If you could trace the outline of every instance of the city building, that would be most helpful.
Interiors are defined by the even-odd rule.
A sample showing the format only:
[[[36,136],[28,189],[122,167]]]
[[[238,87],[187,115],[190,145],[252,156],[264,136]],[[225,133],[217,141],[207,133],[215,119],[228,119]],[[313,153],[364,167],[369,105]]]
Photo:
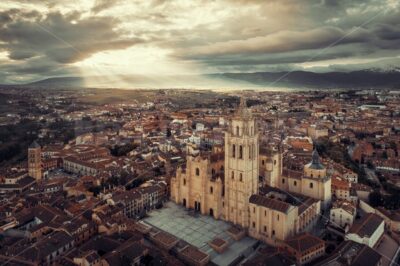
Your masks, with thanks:
[[[41,146],[35,141],[29,146],[28,151],[28,167],[29,175],[38,181],[42,179],[42,173],[41,152]]]
[[[279,184],[286,179],[280,175],[282,171],[282,156],[277,151],[271,154],[265,153],[260,160],[258,128],[255,119],[243,98],[238,108],[228,124],[228,128],[225,134],[225,147],[223,153],[219,148],[207,153],[201,153],[196,156],[188,155],[186,165],[178,168],[175,177],[171,178],[171,199],[177,203],[206,215],[210,215],[217,219],[228,221],[246,230],[250,236],[274,245],[283,245],[283,241],[297,234],[311,229],[316,222],[321,210],[321,201],[327,204],[330,202],[330,180],[327,176],[325,167],[320,163],[318,153],[314,152],[312,162],[304,167],[304,176],[299,184],[300,190],[290,189]],[[260,184],[259,178],[260,162],[268,173],[267,189],[259,190]]]

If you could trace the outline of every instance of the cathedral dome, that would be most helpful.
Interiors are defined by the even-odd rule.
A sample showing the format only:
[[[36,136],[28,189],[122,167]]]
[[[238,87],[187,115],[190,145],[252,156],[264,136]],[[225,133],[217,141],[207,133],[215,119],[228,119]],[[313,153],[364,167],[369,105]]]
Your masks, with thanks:
[[[320,162],[320,158],[318,153],[316,149],[314,149],[312,153],[312,158],[311,162],[306,166],[310,169],[319,170],[325,169],[324,165]]]

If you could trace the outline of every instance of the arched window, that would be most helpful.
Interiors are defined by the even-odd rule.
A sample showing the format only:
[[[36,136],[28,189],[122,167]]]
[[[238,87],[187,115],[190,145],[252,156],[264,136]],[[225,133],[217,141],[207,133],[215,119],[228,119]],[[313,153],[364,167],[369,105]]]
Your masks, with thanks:
[[[234,180],[234,171],[232,171],[231,175],[231,179]]]
[[[196,176],[199,176],[200,174],[200,169],[198,168],[196,168]]]
[[[239,136],[239,126],[237,126],[236,129],[236,135]]]
[[[310,183],[309,187],[312,188],[313,188],[313,183]]]
[[[211,185],[210,190],[210,194],[213,194],[213,187]]]
[[[235,144],[233,144],[232,147],[232,157],[235,158],[236,148]]]
[[[243,148],[240,144],[239,149],[239,159],[243,159]]]
[[[243,180],[243,178],[241,177],[243,177],[241,172],[239,175],[240,182],[244,181]]]

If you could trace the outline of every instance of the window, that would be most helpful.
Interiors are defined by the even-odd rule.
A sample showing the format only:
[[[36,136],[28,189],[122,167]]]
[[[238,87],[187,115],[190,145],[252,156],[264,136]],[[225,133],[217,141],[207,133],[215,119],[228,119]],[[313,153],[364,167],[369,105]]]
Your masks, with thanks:
[[[240,182],[244,181],[243,180],[243,177],[241,172],[239,175]]]
[[[255,227],[255,222],[252,223],[253,227],[254,229]]]
[[[234,171],[232,171],[231,175],[231,179],[234,180]]]
[[[212,175],[215,175],[215,169],[212,168]]]
[[[265,163],[264,159],[263,161],[262,159],[262,165],[266,164]]]
[[[313,183],[310,183],[309,187],[312,188],[313,188]]]
[[[277,221],[279,221],[279,213],[277,216]]]
[[[257,212],[256,211],[256,208],[254,206],[253,208],[253,213]]]
[[[195,172],[196,170],[196,176],[199,176],[200,174],[200,169],[198,168],[196,168]]]
[[[211,185],[210,190],[210,194],[213,194],[213,187]]]
[[[285,179],[282,179],[282,184],[286,183],[285,182]]]
[[[239,149],[239,159],[243,159],[243,148],[240,144]]]
[[[275,230],[272,230],[272,234],[274,237],[275,233]]]
[[[267,227],[265,225],[264,227],[264,232],[268,231],[267,230]]]
[[[275,159],[274,161],[274,165],[276,165],[277,161]]]
[[[235,158],[236,148],[234,143],[232,146],[232,157]]]
[[[239,126],[237,126],[236,129],[236,135],[239,136]]]
[[[267,216],[267,211],[265,209],[264,216]]]
[[[252,159],[251,154],[252,156],[252,146],[251,145],[247,146],[249,147],[249,159]]]
[[[186,183],[186,179],[183,179],[183,184],[185,187]]]
[[[294,181],[294,186],[297,186],[297,181]]]

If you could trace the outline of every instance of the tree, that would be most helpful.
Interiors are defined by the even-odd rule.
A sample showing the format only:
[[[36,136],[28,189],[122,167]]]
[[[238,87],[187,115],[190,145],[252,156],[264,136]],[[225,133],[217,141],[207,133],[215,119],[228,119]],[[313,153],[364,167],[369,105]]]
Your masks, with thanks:
[[[383,200],[382,196],[380,192],[376,190],[376,191],[371,192],[369,196],[369,202],[372,207],[377,207],[382,205],[383,201]]]

